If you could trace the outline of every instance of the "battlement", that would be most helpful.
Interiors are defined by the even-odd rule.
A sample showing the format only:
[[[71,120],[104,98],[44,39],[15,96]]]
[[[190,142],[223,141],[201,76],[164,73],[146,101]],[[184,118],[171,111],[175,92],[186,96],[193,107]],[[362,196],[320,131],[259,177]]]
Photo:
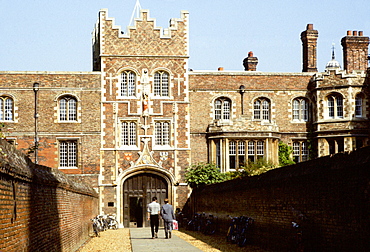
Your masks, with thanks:
[[[189,55],[189,42],[188,19],[189,13],[186,11],[181,11],[181,18],[171,18],[168,28],[156,27],[156,18],[150,18],[149,11],[144,9],[140,11],[140,17],[134,19],[134,26],[127,26],[127,34],[120,28],[122,27],[115,24],[115,19],[108,17],[108,9],[102,9],[99,13],[99,18],[96,24],[93,34],[94,61],[97,56],[170,56],[175,57],[179,56],[184,57]]]

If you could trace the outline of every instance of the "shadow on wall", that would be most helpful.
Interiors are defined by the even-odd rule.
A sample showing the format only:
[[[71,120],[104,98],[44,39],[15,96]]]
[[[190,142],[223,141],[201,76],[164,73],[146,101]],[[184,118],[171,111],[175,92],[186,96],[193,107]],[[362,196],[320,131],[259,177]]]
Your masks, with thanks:
[[[72,180],[59,170],[34,164],[26,157],[5,141],[0,138],[0,194],[5,196],[0,198],[0,251],[76,251],[82,244],[88,240],[91,227],[91,218],[98,213],[98,195],[89,185]]]

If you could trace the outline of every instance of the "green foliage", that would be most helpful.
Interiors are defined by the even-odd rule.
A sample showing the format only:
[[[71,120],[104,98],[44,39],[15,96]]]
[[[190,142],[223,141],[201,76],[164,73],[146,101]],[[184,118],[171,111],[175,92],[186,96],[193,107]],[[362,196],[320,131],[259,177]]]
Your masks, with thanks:
[[[295,163],[292,159],[292,151],[293,151],[291,146],[289,146],[281,141],[279,143],[279,165],[281,166],[285,166],[295,164]]]
[[[226,178],[225,174],[221,173],[219,169],[220,168],[217,168],[215,164],[201,163],[197,163],[199,164],[192,165],[186,170],[185,174],[185,178],[186,182],[190,185],[191,188],[197,188],[202,186],[205,185],[223,182],[227,179]]]
[[[238,178],[254,176],[262,174],[268,171],[276,168],[277,167],[273,164],[269,162],[264,159],[259,159],[255,162],[253,162],[247,163],[245,167],[242,167],[238,169],[238,170],[234,172],[230,172],[226,173],[226,179],[229,180]]]

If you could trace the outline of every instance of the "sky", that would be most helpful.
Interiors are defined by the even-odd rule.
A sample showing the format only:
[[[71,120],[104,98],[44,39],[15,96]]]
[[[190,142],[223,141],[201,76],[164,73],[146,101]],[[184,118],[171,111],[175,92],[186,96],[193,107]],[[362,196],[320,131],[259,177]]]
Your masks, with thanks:
[[[363,31],[365,36],[370,36],[370,0],[364,0],[219,0],[140,0],[141,8],[150,10],[150,17],[155,18],[157,26],[167,28],[170,18],[180,18],[180,10],[189,10],[190,30],[190,51],[189,68],[196,70],[215,70],[219,67],[224,67],[225,71],[243,71],[243,60],[251,50],[258,59],[257,70],[265,72],[302,72],[302,45],[299,34],[306,29],[307,24],[312,24],[319,33],[317,55],[317,66],[319,71],[324,71],[326,63],[331,59],[332,44],[335,44],[336,59],[343,66],[341,38],[347,35],[347,30],[355,31]],[[0,0],[0,71],[92,71],[92,33],[100,9],[108,8],[108,16],[115,18],[115,24],[121,26],[126,31],[137,0]]]

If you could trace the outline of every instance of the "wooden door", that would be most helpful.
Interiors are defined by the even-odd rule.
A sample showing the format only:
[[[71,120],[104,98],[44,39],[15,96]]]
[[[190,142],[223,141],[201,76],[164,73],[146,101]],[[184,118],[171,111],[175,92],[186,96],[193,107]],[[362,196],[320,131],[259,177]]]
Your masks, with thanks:
[[[146,173],[141,174],[128,178],[124,183],[123,199],[124,207],[123,211],[124,225],[126,227],[146,227],[150,226],[147,220],[147,206],[152,200],[154,196],[158,198],[158,203],[162,205],[164,201],[164,199],[168,197],[168,185],[164,178],[154,174]]]

